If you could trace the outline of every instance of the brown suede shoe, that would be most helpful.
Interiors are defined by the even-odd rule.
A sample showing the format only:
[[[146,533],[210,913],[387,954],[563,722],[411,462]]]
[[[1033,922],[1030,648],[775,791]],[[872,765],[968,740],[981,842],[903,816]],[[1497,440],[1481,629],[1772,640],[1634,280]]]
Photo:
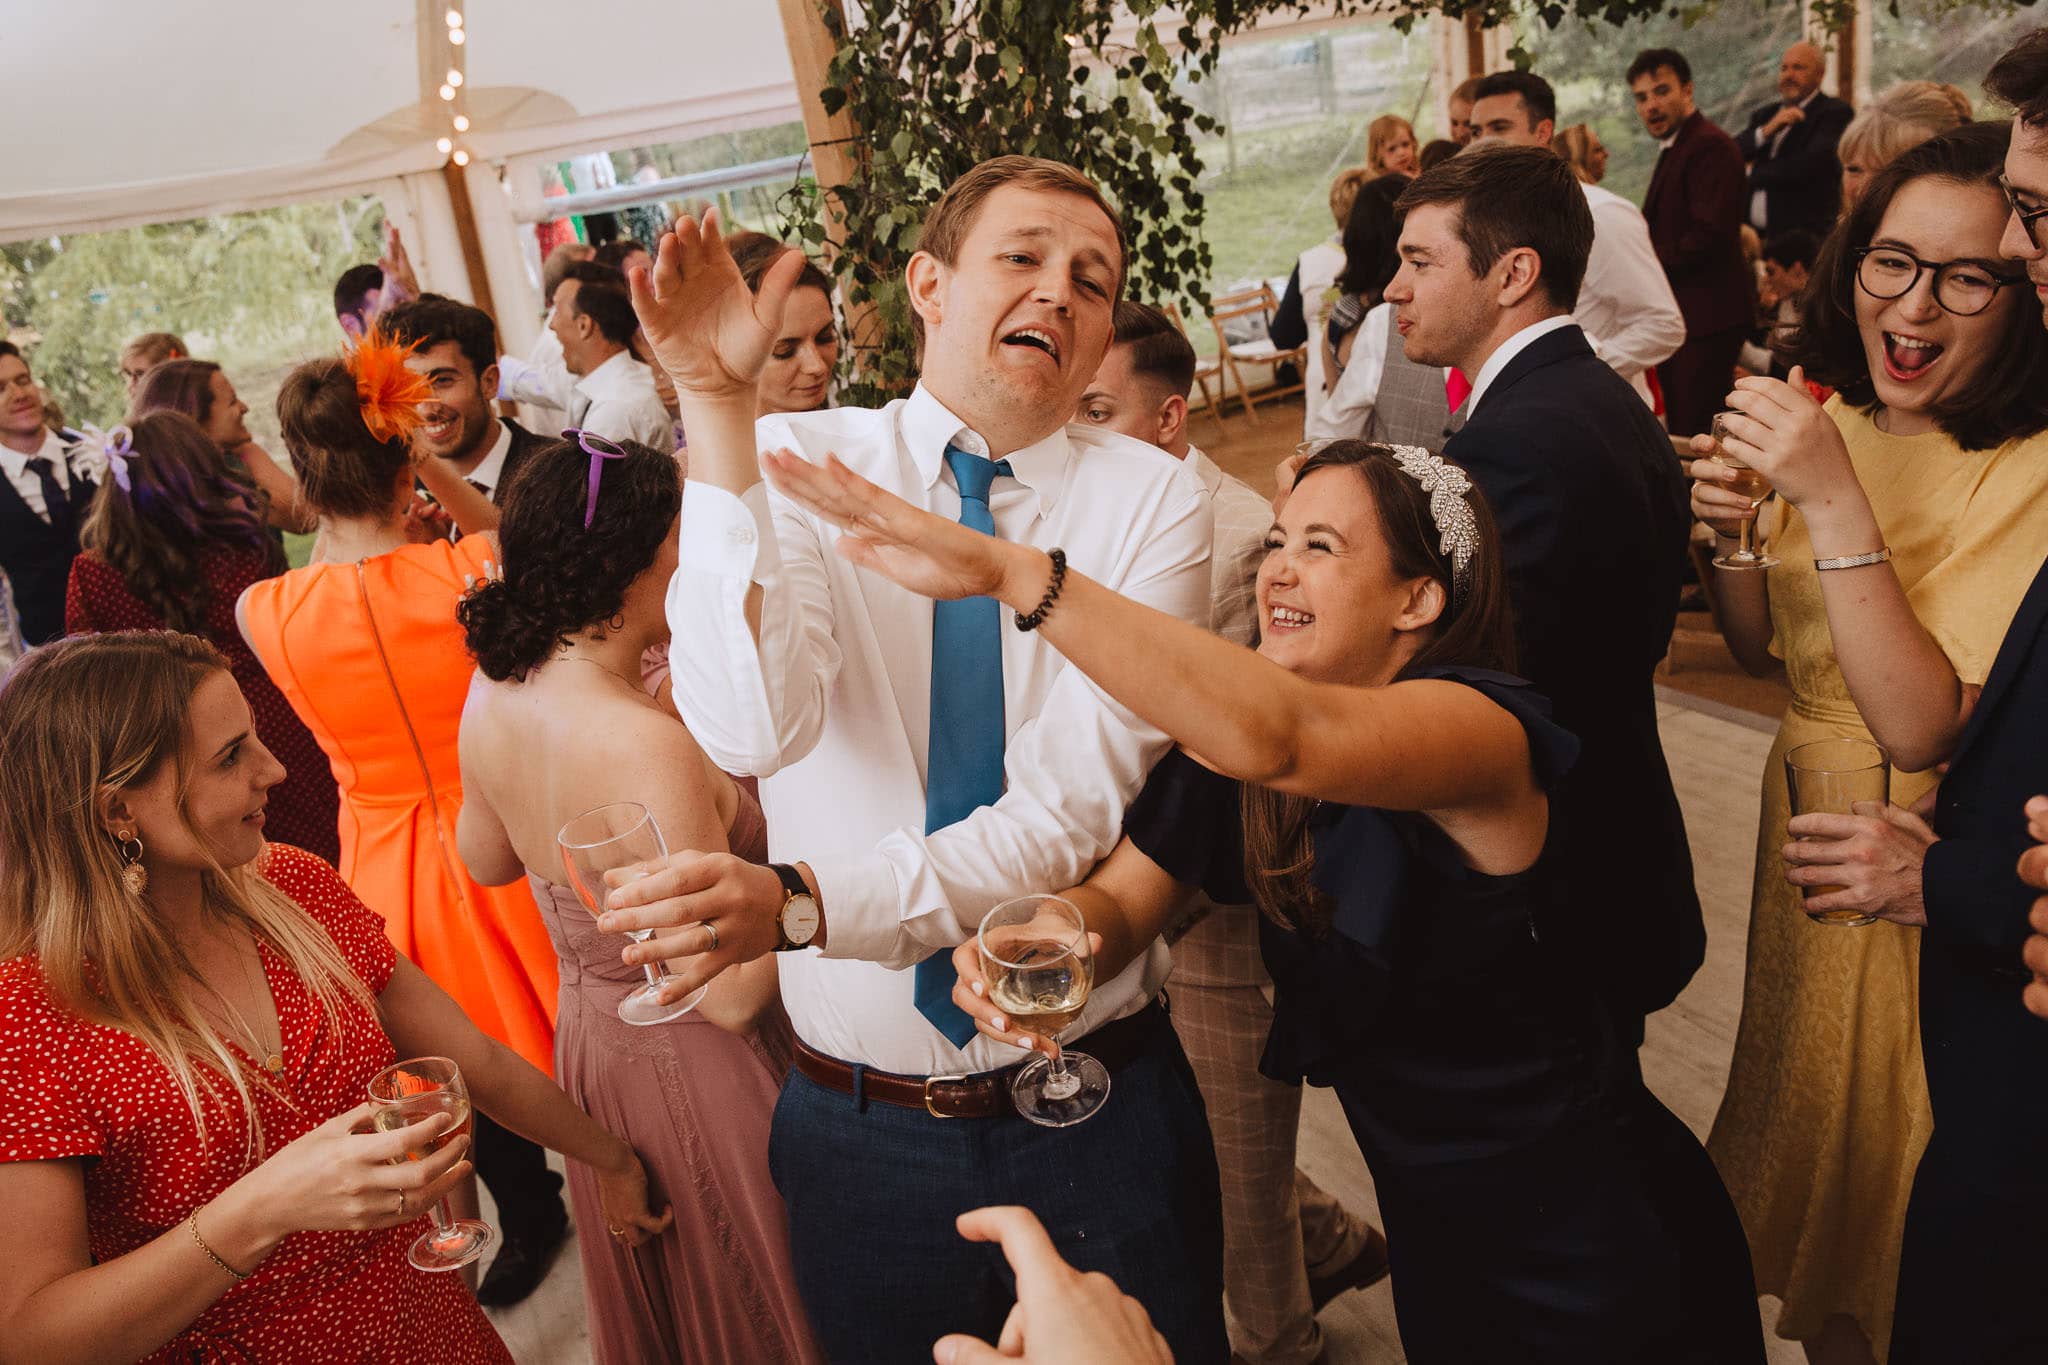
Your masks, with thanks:
[[[1353,1289],[1368,1287],[1386,1277],[1389,1271],[1387,1242],[1382,1232],[1377,1227],[1368,1227],[1367,1236],[1358,1253],[1347,1264],[1324,1276],[1310,1275],[1310,1287],[1313,1309],[1318,1312],[1336,1297]]]

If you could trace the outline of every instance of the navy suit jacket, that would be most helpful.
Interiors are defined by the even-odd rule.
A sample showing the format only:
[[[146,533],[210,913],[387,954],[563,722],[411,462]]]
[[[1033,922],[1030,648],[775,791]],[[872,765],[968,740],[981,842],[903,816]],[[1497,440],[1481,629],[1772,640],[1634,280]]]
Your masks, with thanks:
[[[2029,845],[2023,806],[2028,797],[2048,790],[2048,563],[2043,564],[2013,620],[1939,789],[1933,827],[1942,838],[1928,849],[1921,882],[1927,917],[1921,945],[1920,997],[1923,1052],[1937,1129],[1935,1143],[1948,1167],[2009,1191],[2021,1183],[2040,1191],[2048,1183],[2048,1022],[2025,1011],[2020,996],[2028,975],[2019,960],[2034,892],[2018,879],[2015,862]]]
[[[1500,530],[1516,628],[1519,673],[1552,701],[1555,719],[1583,742],[1578,764],[1552,798],[1553,856],[1566,897],[1543,930],[1594,972],[1592,983],[1620,1014],[1645,1015],[1674,999],[1703,959],[1705,937],[1685,829],[1658,734],[1653,672],[1667,650],[1687,561],[1688,494],[1668,438],[1637,394],[1596,356],[1575,324],[1534,340],[1502,369],[1442,453],[1467,469],[1485,494]]]
[[[1744,158],[1750,162],[1748,188],[1766,193],[1766,237],[1799,227],[1825,237],[1834,224],[1839,209],[1841,169],[1836,147],[1854,112],[1848,102],[1817,92],[1804,110],[1804,119],[1786,130],[1774,154],[1759,159],[1763,147],[1757,132],[1784,106],[1778,101],[1753,110],[1747,126],[1735,139]]]

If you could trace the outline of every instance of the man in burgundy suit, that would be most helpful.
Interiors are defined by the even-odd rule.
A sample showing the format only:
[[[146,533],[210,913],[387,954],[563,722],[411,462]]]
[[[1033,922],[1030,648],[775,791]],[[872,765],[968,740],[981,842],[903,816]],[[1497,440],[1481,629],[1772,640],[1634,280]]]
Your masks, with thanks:
[[[1736,358],[1747,330],[1754,325],[1755,283],[1741,253],[1740,232],[1748,200],[1744,159],[1734,139],[1696,110],[1689,62],[1675,49],[1649,49],[1637,55],[1626,76],[1644,127],[1662,146],[1643,207],[1652,242],[1686,323],[1687,340],[1658,370],[1670,433],[1685,437],[1708,430],[1731,385]]]

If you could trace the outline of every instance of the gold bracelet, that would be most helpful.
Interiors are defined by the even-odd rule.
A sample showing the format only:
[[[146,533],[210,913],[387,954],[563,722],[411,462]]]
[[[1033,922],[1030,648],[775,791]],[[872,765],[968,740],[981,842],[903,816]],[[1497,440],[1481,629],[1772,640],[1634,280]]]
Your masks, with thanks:
[[[200,1234],[197,1224],[198,1211],[196,1207],[188,1218],[188,1227],[195,1243],[216,1266],[239,1282],[245,1281],[251,1278],[250,1274],[240,1272],[226,1262],[210,1247]]]

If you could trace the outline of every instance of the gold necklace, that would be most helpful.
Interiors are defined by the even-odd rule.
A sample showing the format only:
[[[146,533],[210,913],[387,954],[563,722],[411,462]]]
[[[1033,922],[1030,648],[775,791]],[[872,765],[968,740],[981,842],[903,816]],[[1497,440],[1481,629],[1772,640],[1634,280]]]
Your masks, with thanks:
[[[637,693],[644,693],[644,686],[640,680],[624,674],[602,662],[582,655],[558,650],[556,657],[561,660],[579,662],[599,668],[615,678],[625,683]]]

